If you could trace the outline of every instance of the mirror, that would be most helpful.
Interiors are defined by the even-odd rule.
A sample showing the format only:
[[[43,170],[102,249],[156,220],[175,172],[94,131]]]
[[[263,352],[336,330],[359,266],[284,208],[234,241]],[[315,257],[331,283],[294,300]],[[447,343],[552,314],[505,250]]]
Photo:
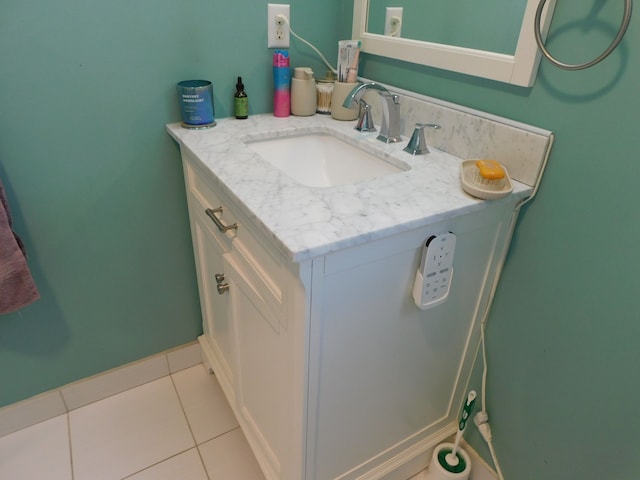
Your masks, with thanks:
[[[434,0],[430,1],[420,0],[369,0],[367,27],[367,33],[385,34],[386,9],[402,8],[400,16],[401,20],[397,25],[397,30],[390,26],[390,30],[403,38],[457,46],[514,55],[527,0],[507,0],[489,1],[467,0]],[[394,11],[390,15],[398,14],[400,12]]]
[[[495,0],[491,2],[480,2],[476,0],[440,1],[426,2],[422,0],[354,0],[353,39],[361,39],[363,52],[443,69],[521,86],[533,86],[541,55],[535,42],[534,29],[534,19],[539,0]],[[402,7],[401,37],[384,35],[386,7]],[[556,0],[550,0],[546,4],[541,17],[542,37],[546,36]],[[515,21],[500,21],[508,18],[519,19]],[[495,24],[488,27],[490,21]]]

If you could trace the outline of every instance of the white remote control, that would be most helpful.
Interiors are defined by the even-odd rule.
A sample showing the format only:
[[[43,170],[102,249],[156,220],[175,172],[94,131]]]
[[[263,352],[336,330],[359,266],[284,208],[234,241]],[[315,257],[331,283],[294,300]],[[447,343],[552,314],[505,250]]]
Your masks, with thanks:
[[[449,294],[453,272],[453,263],[456,241],[456,235],[450,232],[433,236],[427,239],[424,246],[421,263],[417,272],[413,290],[413,295],[416,305],[421,309],[426,310],[444,302]]]

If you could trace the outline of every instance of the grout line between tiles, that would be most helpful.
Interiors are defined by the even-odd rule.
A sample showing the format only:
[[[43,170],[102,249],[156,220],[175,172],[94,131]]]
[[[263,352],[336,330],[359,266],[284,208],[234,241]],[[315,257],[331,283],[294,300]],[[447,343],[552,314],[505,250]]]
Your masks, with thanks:
[[[234,427],[211,438],[205,441],[201,442],[200,446],[201,445],[203,444],[219,438],[234,431],[240,429],[241,431],[241,427],[239,426],[235,426],[237,427]]]
[[[193,444],[197,446],[197,441],[194,434],[192,427],[190,423],[181,397],[177,387],[174,380],[173,374],[169,374],[170,380],[175,392],[178,399],[183,416],[187,424],[193,440]]]
[[[186,421],[196,446],[199,446],[212,440],[220,437],[235,430],[240,428],[239,425],[204,440],[199,443],[196,438],[190,423],[179,392],[174,380],[172,373],[169,376],[179,401],[181,409]],[[234,417],[237,422],[237,417],[235,417],[235,413],[233,413]]]
[[[207,480],[212,480],[203,458],[199,446],[194,447],[196,448],[197,453],[202,465],[205,472],[205,474],[207,478]]]
[[[168,354],[165,354],[164,357],[164,363],[165,361],[167,371],[170,377],[173,372],[171,370],[171,366],[169,361]],[[175,390],[175,386],[174,384],[174,388]],[[176,392],[177,394],[177,389]],[[172,382],[173,384],[173,381]]]
[[[189,421],[183,402],[173,376],[171,373],[169,376],[179,401],[179,403],[186,421],[191,434],[199,457],[208,480],[212,480],[203,458],[200,448],[204,444],[236,430],[241,428],[239,425],[212,437],[205,440],[199,443],[195,437],[191,424]]]
[[[170,374],[169,376],[180,405],[183,415],[188,426],[190,432],[199,458],[208,480],[211,480],[211,478],[205,464],[196,439],[190,422],[189,421],[183,402],[174,379],[173,374]]]
[[[96,399],[68,410],[66,414],[69,414],[84,407],[94,404],[113,397],[127,392],[164,378],[169,375],[164,375],[164,376],[153,378],[120,391],[118,391]]]
[[[82,407],[113,396],[136,387],[144,385],[163,377],[166,375],[149,379],[140,383],[128,385],[127,387],[95,399],[87,403],[71,408],[68,401],[65,397],[63,390],[69,387],[90,381],[101,376],[140,365],[141,363],[150,361],[155,357],[164,355],[167,375],[171,375],[195,365],[190,362],[178,362],[181,367],[172,372],[169,356],[198,346],[197,340],[132,362],[49,390],[12,404],[0,406],[0,419],[7,418],[9,420],[22,417],[27,417],[16,422],[15,428],[0,429],[0,437],[7,435],[48,420],[62,414],[67,414]],[[45,409],[50,413],[43,415],[37,412],[42,411],[42,407],[34,408],[32,404],[40,402],[38,401],[46,396]],[[54,397],[58,397],[60,401],[60,407],[56,411]],[[7,417],[2,417],[3,413]]]
[[[180,395],[176,384],[174,380],[173,375],[169,375],[173,386],[177,396],[184,416],[188,426],[193,438],[195,446],[198,446],[220,437],[235,430],[240,428],[239,425],[229,429],[203,441],[199,443],[197,441],[194,434],[183,404],[182,399]]]
[[[137,471],[127,475],[121,478],[120,480],[126,480],[138,474],[156,466],[164,462],[183,454],[193,449],[197,450],[197,446],[193,446],[169,456],[155,463]],[[212,480],[208,476],[207,474],[208,480]],[[204,468],[204,462],[203,467],[206,473],[206,468]],[[201,461],[202,463],[202,458]]]
[[[71,474],[71,480],[74,480],[75,476],[75,473],[73,457],[73,449],[71,431],[71,425],[70,418],[68,413],[65,414],[66,419],[67,431],[67,435],[69,451],[69,458]]]
[[[57,389],[56,390],[58,394],[61,398],[61,400],[64,406],[65,411],[68,417],[68,413],[72,410],[69,407],[66,399],[62,392],[62,387],[61,387]]]

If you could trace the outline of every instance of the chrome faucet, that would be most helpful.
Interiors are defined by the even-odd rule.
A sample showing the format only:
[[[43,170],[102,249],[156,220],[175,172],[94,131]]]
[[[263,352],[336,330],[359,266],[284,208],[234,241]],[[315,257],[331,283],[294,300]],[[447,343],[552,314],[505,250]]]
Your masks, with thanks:
[[[351,108],[352,103],[360,100],[365,91],[372,89],[378,91],[383,100],[383,114],[380,131],[377,139],[387,143],[393,143],[401,141],[400,110],[400,100],[399,96],[390,92],[383,86],[375,82],[367,82],[356,87],[348,94],[343,103],[344,108]]]

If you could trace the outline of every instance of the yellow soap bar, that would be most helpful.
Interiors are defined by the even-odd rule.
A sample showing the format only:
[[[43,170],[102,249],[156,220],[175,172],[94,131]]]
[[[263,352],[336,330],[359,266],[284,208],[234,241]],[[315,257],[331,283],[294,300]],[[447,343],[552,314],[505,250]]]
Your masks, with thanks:
[[[494,180],[503,179],[505,176],[505,170],[497,161],[493,160],[477,160],[475,164],[479,171],[481,177],[485,179]]]

